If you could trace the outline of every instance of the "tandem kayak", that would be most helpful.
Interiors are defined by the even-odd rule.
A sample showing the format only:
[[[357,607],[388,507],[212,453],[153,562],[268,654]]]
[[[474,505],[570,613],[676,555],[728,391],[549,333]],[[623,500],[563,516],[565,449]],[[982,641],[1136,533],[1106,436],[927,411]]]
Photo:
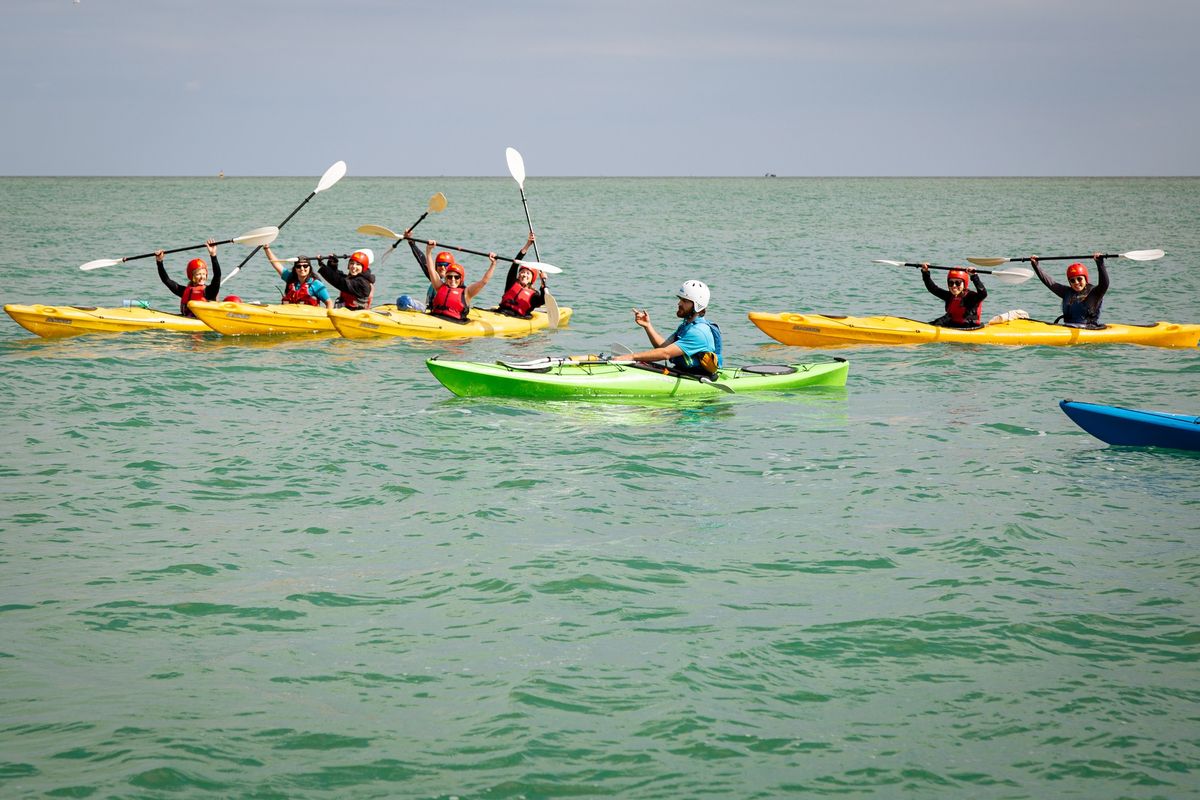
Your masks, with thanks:
[[[210,328],[226,335],[272,335],[323,332],[333,333],[335,329],[324,306],[313,306],[305,304],[263,304],[239,302],[225,302],[193,301],[188,304],[189,309]]]
[[[1200,451],[1200,416],[1141,410],[1068,400],[1061,400],[1060,407],[1078,426],[1091,435],[1111,445],[1138,446],[1150,446]]]
[[[157,330],[206,333],[211,331],[200,319],[143,307],[96,307],[35,304],[31,305],[7,304],[3,310],[24,328],[42,337],[57,338],[93,333],[116,333],[132,331]]]
[[[920,344],[934,342],[999,345],[1045,345],[1060,346],[1094,344],[1132,344],[1163,347],[1196,347],[1200,342],[1200,325],[1159,322],[1149,325],[1111,324],[1095,329],[1080,328],[1027,319],[1015,319],[971,329],[945,328],[910,319],[889,316],[859,317],[812,314],[750,312],[749,319],[770,337],[785,344],[821,348],[844,346]]]
[[[500,396],[560,400],[583,399],[642,399],[716,396],[727,392],[786,391],[804,387],[845,385],[849,366],[844,359],[823,363],[753,366],[720,370],[713,381],[677,374],[657,366],[605,361],[592,361],[563,358],[546,358],[517,363],[498,362],[490,363],[453,361],[434,357],[426,361],[428,369],[445,387],[458,396]]]
[[[513,317],[487,310],[471,308],[466,322],[457,322],[423,312],[399,309],[396,305],[385,305],[369,310],[334,309],[327,314],[341,336],[354,339],[394,336],[433,339],[454,339],[468,337],[491,336],[516,337],[547,329],[549,322],[545,311],[534,311],[530,318]],[[559,307],[560,326],[567,325],[573,310],[568,307]]]

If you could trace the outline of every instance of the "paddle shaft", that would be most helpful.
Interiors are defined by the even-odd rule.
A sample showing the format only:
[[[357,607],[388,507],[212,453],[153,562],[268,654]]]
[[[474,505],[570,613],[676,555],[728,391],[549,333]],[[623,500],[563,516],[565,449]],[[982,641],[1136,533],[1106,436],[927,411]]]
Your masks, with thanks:
[[[929,264],[927,268],[948,271],[956,270],[969,272],[973,271],[980,274],[993,274],[993,270],[972,267],[968,268],[959,266],[955,267],[943,266]],[[921,268],[923,265],[919,263],[905,262],[902,266]]]
[[[489,257],[489,253],[457,246],[446,244],[441,242],[437,242],[437,246],[456,251],[485,257]],[[519,260],[497,255],[497,260],[505,261],[511,263],[518,263]],[[422,243],[428,245],[432,241],[413,237],[411,241]]]
[[[411,225],[408,229],[410,231],[414,230],[428,215],[429,211],[423,212],[416,222]],[[394,250],[405,240],[404,237],[400,237],[391,245],[388,252]]]
[[[1037,256],[1037,261],[1078,260],[1093,259],[1094,254],[1080,256]],[[1032,257],[1012,257],[1007,260],[1011,262],[1030,262]],[[1111,259],[1120,258],[1123,254],[1102,254],[1098,257],[1102,259]]]
[[[165,254],[169,254],[205,248],[207,244],[195,245],[165,250],[161,251]],[[121,262],[125,262],[147,258],[155,256],[156,252],[149,253],[126,257],[121,258]],[[236,239],[230,239],[212,243],[215,246],[233,243]]]
[[[305,206],[317,193],[315,190],[306,197],[304,201],[291,212],[277,227],[281,228]],[[237,274],[262,247],[260,245],[255,247],[231,273],[230,278]]]

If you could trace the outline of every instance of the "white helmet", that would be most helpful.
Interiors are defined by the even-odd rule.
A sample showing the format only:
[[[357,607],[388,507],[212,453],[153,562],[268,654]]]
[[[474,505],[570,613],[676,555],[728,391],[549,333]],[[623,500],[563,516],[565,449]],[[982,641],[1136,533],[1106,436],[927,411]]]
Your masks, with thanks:
[[[676,296],[693,302],[695,312],[700,313],[706,309],[710,299],[710,291],[706,284],[697,280],[689,280],[684,282]]]

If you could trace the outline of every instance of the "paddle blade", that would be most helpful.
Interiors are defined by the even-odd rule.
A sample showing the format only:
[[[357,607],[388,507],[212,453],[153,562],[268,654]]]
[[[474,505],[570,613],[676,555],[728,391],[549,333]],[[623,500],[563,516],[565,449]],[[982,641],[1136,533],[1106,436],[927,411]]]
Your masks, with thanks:
[[[506,150],[506,157],[508,166],[510,173],[522,189],[526,176],[525,166],[521,155],[515,148],[509,147]]]
[[[1120,254],[1120,257],[1136,261],[1147,261],[1159,259],[1165,256],[1165,252],[1160,249],[1150,249],[1152,250],[1131,251]]]
[[[1010,259],[1003,257],[969,257],[965,260],[977,266],[990,267],[999,266],[1003,264],[1008,263]]]
[[[230,240],[235,243],[253,247],[258,247],[272,243],[277,237],[279,233],[279,228],[275,226],[260,227]]]
[[[395,232],[384,226],[372,224],[365,224],[358,227],[355,231],[361,234],[389,238],[394,240],[403,238],[403,235]]]
[[[115,265],[122,263],[123,259],[98,259],[86,263],[80,266],[79,269],[84,271],[88,271]]]
[[[431,197],[428,207],[429,211],[436,213],[444,211],[447,206],[447,200],[444,194],[440,192],[438,192]]]
[[[994,270],[990,273],[989,280],[994,280],[1003,285],[1015,285],[1023,283],[1027,281],[1034,276],[1033,270],[1026,268],[1009,268],[1011,269]]]
[[[345,162],[340,160],[328,168],[320,180],[313,193],[318,193],[331,187],[339,181],[346,174],[347,166]]]
[[[515,260],[513,263],[523,266],[527,266],[531,269],[549,274],[559,274],[563,271],[559,267],[543,262]]]
[[[905,263],[893,260],[879,259],[873,259],[871,263],[876,263],[889,265],[894,266],[905,266]]]
[[[549,291],[544,291],[545,309],[548,320],[548,328],[553,330],[558,328],[560,323],[560,314],[557,302]]]

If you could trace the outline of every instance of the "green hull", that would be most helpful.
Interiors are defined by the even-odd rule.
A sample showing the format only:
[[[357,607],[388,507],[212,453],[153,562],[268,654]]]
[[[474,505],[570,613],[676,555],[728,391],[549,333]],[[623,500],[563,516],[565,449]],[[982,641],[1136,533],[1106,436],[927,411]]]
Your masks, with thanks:
[[[804,387],[845,385],[849,366],[845,361],[791,365],[787,374],[757,374],[742,368],[721,370],[715,381],[727,389],[693,378],[664,373],[658,370],[604,362],[562,363],[535,369],[496,363],[449,361],[434,357],[426,361],[428,369],[451,392],[461,397],[502,396],[541,399],[664,399],[690,397],[711,397],[733,392],[787,391]]]

